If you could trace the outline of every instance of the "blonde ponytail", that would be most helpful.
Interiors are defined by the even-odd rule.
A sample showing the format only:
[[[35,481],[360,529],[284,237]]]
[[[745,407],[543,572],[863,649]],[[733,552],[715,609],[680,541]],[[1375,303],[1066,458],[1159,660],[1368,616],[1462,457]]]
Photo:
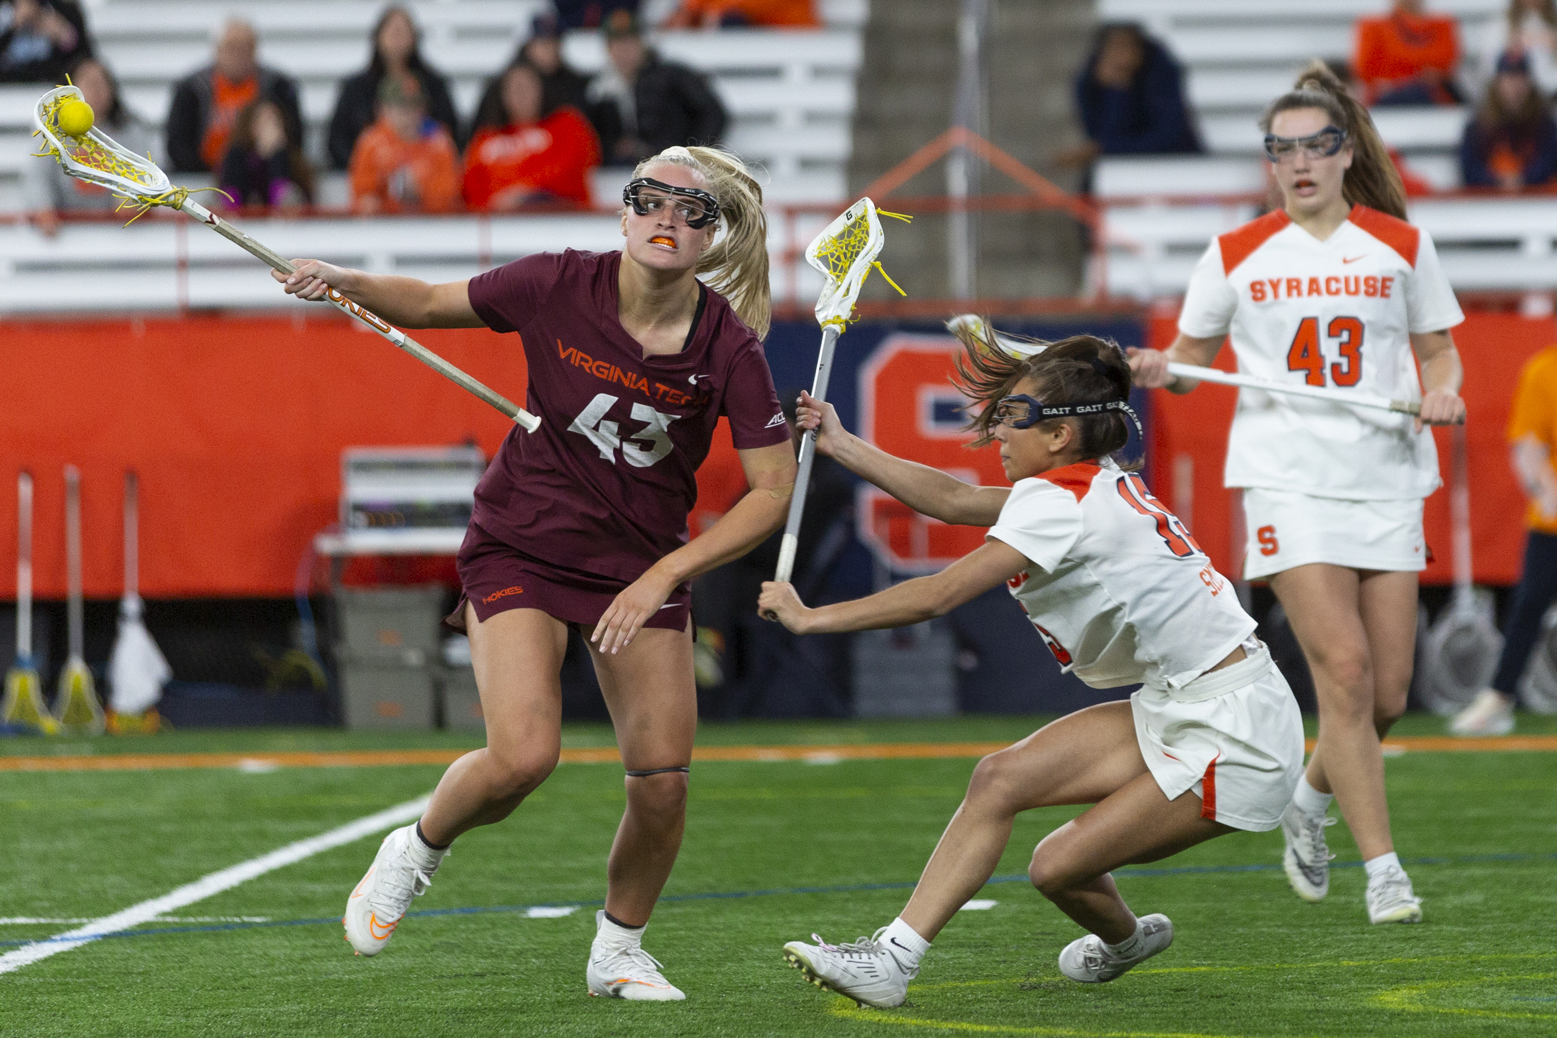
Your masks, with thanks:
[[[761,187],[738,156],[719,148],[673,146],[641,162],[632,175],[637,177],[654,164],[674,164],[696,170],[705,180],[720,204],[722,233],[700,259],[697,268],[708,287],[725,297],[742,321],[761,339],[766,338],[771,322],[771,294],[766,216],[763,207]]]
[[[1347,202],[1362,205],[1401,219],[1406,219],[1406,196],[1401,178],[1366,108],[1351,95],[1336,74],[1321,61],[1315,60],[1299,75],[1293,90],[1271,102],[1260,122],[1261,129],[1268,134],[1274,117],[1284,111],[1315,107],[1325,111],[1334,125],[1346,132],[1353,149],[1353,160],[1343,179],[1342,195]]]

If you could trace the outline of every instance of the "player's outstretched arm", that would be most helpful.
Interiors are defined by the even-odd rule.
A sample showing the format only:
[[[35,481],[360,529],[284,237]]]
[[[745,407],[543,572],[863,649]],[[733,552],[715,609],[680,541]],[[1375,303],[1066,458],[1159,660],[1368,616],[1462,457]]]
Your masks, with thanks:
[[[1032,565],[1026,557],[1003,541],[988,540],[984,545],[935,575],[912,579],[865,598],[812,609],[801,603],[791,583],[764,582],[758,604],[760,616],[777,620],[795,634],[828,633],[900,627],[937,617],[1004,583]]]
[[[680,584],[745,554],[784,525],[796,478],[797,465],[792,444],[787,442],[766,447],[737,450],[750,489],[714,526],[663,558],[614,599],[590,636],[601,652],[614,653],[629,645],[638,632]]]
[[[292,259],[296,270],[292,275],[270,272],[287,293],[312,301],[323,301],[330,288],[393,324],[408,328],[480,327],[484,324],[470,305],[466,281],[432,284],[410,277],[376,274],[310,259]]]
[[[1139,388],[1165,388],[1176,394],[1187,393],[1200,384],[1197,380],[1180,378],[1169,374],[1167,366],[1170,362],[1206,367],[1211,365],[1220,349],[1225,337],[1199,338],[1180,333],[1166,350],[1143,349],[1131,347],[1126,350],[1132,375],[1132,383]]]
[[[883,451],[844,429],[832,404],[819,402],[803,391],[797,410],[797,423],[804,429],[818,429],[817,450],[830,457],[916,511],[950,524],[981,526],[994,525],[1009,494],[1009,488],[974,486],[932,467],[902,459]]]

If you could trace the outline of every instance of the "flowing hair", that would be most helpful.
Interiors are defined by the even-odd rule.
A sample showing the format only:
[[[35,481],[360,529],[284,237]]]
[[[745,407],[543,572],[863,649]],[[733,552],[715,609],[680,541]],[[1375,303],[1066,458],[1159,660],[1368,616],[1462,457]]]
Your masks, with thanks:
[[[765,339],[771,325],[771,294],[766,220],[761,187],[738,156],[719,148],[673,146],[638,163],[632,177],[642,177],[647,169],[658,164],[674,164],[694,170],[702,176],[719,203],[722,233],[699,260],[696,273],[709,275],[704,279],[708,287],[726,298],[740,319],[761,339]]]
[[[1406,219],[1406,196],[1402,180],[1366,108],[1352,96],[1334,72],[1322,62],[1315,60],[1300,74],[1293,90],[1275,99],[1266,110],[1259,123],[1263,132],[1270,133],[1274,117],[1284,111],[1313,108],[1325,111],[1333,125],[1346,132],[1353,149],[1353,165],[1343,174],[1342,197],[1349,203],[1362,205],[1401,219]]]
[[[1025,357],[1015,357],[978,335],[975,328],[961,323],[954,331],[964,348],[957,357],[954,383],[969,401],[966,411],[978,410],[965,427],[978,435],[969,447],[983,447],[992,441],[998,401],[1015,393],[1017,386],[1028,379],[1036,383],[1036,398],[1051,406],[1128,400],[1132,383],[1130,369],[1123,350],[1113,341],[1083,333],[1046,344],[1034,339],[1040,351]],[[1123,448],[1129,440],[1129,419],[1116,410],[1096,414],[1050,419],[1042,425],[1069,421],[1076,426],[1080,451],[1087,460],[1101,459]]]

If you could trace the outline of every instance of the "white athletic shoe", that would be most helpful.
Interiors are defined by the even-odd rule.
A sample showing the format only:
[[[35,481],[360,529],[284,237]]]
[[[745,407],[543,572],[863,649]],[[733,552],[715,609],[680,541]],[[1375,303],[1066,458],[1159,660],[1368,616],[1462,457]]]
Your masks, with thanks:
[[[586,973],[588,991],[591,996],[618,998],[628,1000],[671,1001],[685,1000],[685,995],[661,974],[662,964],[639,946],[624,947],[611,945],[601,939],[606,913],[601,909],[597,914],[597,936],[592,946]]]
[[[1118,957],[1109,952],[1101,938],[1094,934],[1089,934],[1067,945],[1059,955],[1058,964],[1062,973],[1070,979],[1085,983],[1103,983],[1115,979],[1136,965],[1168,948],[1173,940],[1172,922],[1163,914],[1152,914],[1138,918],[1142,938],[1141,947],[1134,956]]]
[[[432,871],[419,868],[410,855],[410,843],[414,838],[414,824],[394,830],[385,837],[369,870],[350,895],[343,920],[347,940],[359,955],[374,956],[386,945],[415,897],[424,893],[430,884]]]
[[[1515,699],[1489,687],[1479,692],[1472,702],[1451,719],[1448,729],[1451,734],[1457,736],[1501,736],[1511,734],[1515,725],[1514,711]]]
[[[1366,892],[1366,902],[1371,923],[1418,923],[1422,921],[1421,901],[1414,894],[1411,882],[1405,871],[1397,866],[1391,866],[1379,875],[1369,880]]]
[[[1324,829],[1336,823],[1336,819],[1324,815],[1317,819],[1289,803],[1282,814],[1280,826],[1285,841],[1284,870],[1294,891],[1305,901],[1318,902],[1327,896],[1329,882],[1329,861],[1335,856],[1328,851]]]
[[[887,928],[883,927],[870,938],[861,937],[857,941],[840,945],[829,945],[813,933],[814,945],[796,941],[784,945],[784,958],[811,983],[853,999],[859,1004],[882,1008],[897,1007],[905,1001],[908,984],[918,975],[918,964],[906,965],[906,956],[901,957],[880,939]]]

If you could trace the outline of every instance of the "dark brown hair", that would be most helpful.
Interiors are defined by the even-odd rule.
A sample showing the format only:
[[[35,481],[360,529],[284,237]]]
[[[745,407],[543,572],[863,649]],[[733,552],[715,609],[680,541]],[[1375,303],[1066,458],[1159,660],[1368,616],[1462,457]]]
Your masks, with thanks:
[[[255,123],[261,110],[267,106],[274,109],[281,123],[285,137],[284,151],[286,155],[289,177],[298,187],[307,203],[313,203],[315,184],[313,170],[303,155],[299,142],[294,140],[285,115],[273,101],[262,97],[251,102],[241,109],[234,120],[229,148],[250,151],[256,150]]]
[[[1033,395],[1045,404],[1056,405],[1128,401],[1132,376],[1124,353],[1115,342],[1084,333],[1046,344],[1038,340],[1023,340],[1037,344],[1042,350],[1029,357],[1014,357],[964,324],[955,331],[964,348],[956,359],[957,374],[953,384],[971,401],[967,409],[982,405],[966,427],[979,435],[969,446],[982,447],[992,441],[998,400],[1015,393],[1018,384],[1030,380],[1037,385]],[[1098,414],[1052,419],[1042,425],[1070,421],[1077,430],[1079,447],[1085,459],[1096,460],[1122,449],[1128,441],[1130,421],[1122,412],[1111,411]]]
[[[1557,28],[1557,4],[1552,0],[1540,0],[1539,9],[1535,13],[1551,27]],[[1505,15],[1511,29],[1518,31],[1524,10],[1524,5],[1518,0],[1510,0]]]
[[[1349,203],[1362,205],[1401,219],[1406,219],[1406,195],[1400,176],[1366,108],[1348,92],[1341,80],[1323,62],[1315,60],[1299,75],[1293,90],[1275,99],[1267,108],[1259,123],[1263,132],[1270,133],[1274,117],[1281,112],[1309,108],[1324,110],[1333,125],[1346,132],[1353,150],[1352,166],[1345,172],[1342,189],[1343,198]]]

